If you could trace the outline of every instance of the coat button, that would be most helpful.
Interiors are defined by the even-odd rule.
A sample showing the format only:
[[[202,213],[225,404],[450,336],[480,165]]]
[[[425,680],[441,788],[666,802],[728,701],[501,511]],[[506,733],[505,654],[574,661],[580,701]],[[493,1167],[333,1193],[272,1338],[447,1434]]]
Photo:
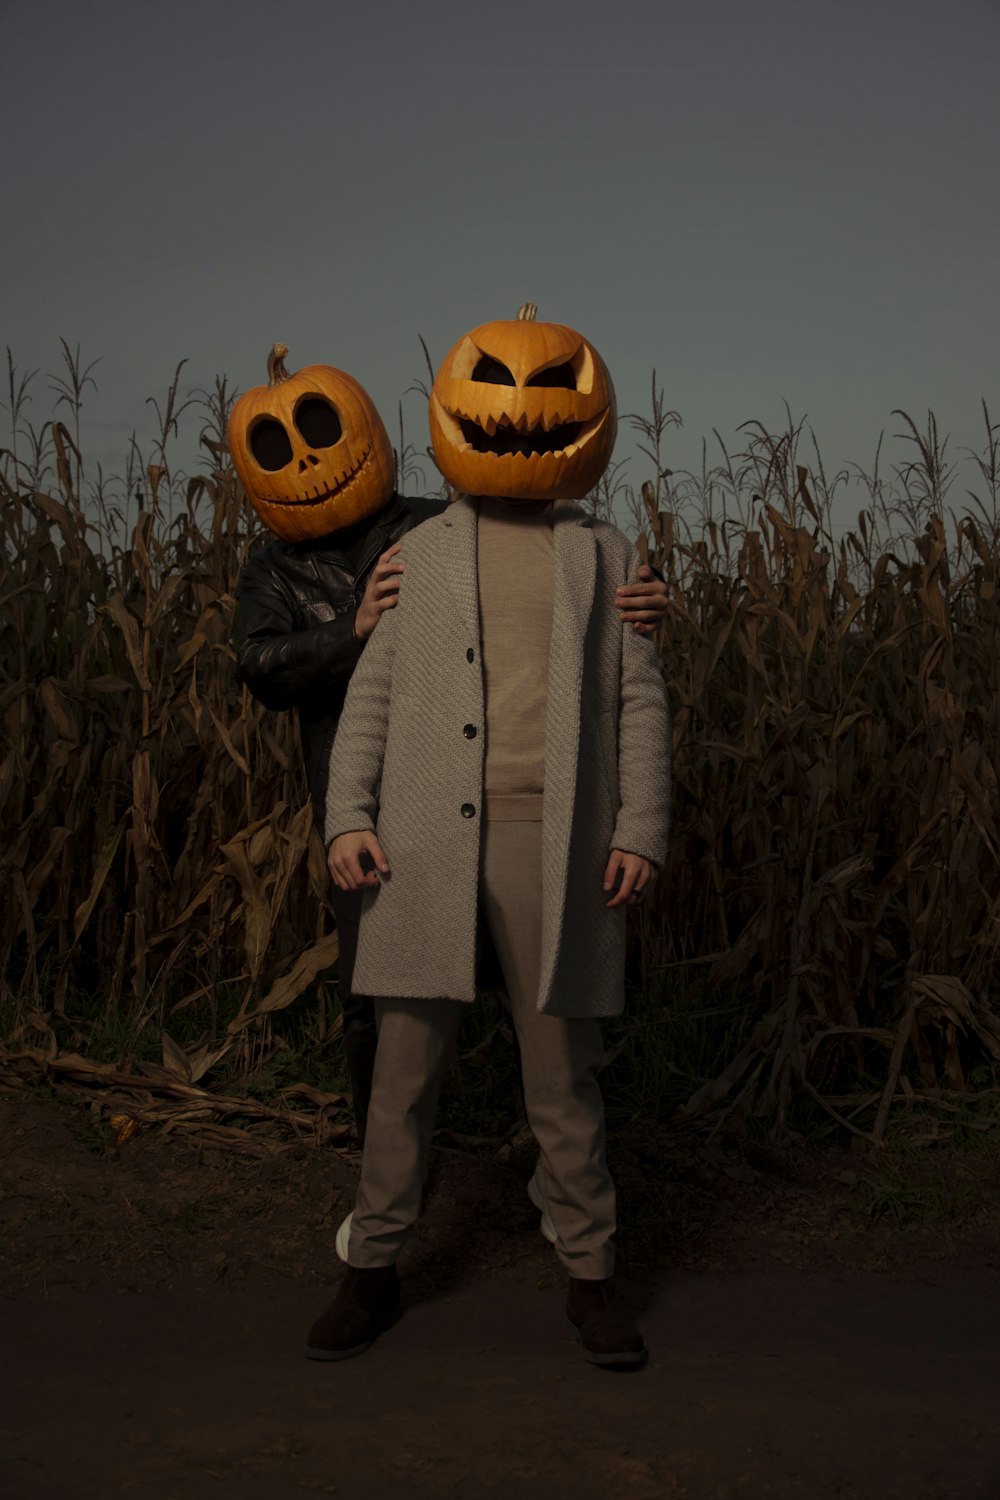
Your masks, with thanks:
[[[462,805],[461,810],[462,817],[471,818],[475,815],[475,807],[471,804],[467,803]]]
[[[475,657],[474,649],[470,647],[467,650],[466,654],[468,663],[472,663],[474,660],[474,655]]]
[[[463,733],[466,738],[470,740],[476,737],[477,731],[476,727],[473,723],[468,723],[464,726]]]

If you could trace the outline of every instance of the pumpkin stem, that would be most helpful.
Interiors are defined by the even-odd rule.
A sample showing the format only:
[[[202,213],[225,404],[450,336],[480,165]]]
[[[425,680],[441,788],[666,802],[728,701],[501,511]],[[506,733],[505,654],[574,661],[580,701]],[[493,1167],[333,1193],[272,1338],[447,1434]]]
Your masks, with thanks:
[[[287,346],[282,343],[274,343],[267,360],[269,386],[273,387],[291,377],[284,365],[284,360],[289,351]]]
[[[537,314],[537,303],[529,302],[522,305],[517,315],[517,320],[524,321],[532,321],[536,320]]]

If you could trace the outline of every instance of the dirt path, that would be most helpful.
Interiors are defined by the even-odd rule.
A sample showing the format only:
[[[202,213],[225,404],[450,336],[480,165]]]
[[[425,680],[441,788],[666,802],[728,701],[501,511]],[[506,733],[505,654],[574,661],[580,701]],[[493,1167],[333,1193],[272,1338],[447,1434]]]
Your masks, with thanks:
[[[841,1280],[760,1273],[747,1276],[682,1276],[656,1294],[632,1285],[651,1350],[650,1366],[639,1374],[615,1375],[586,1368],[564,1330],[558,1291],[529,1291],[509,1278],[477,1282],[443,1300],[417,1302],[369,1354],[343,1365],[318,1365],[301,1357],[302,1333],[316,1308],[309,1289],[271,1280],[218,1292],[133,1295],[91,1291],[4,1306],[4,1431],[0,1491],[9,1500],[132,1495],[148,1500],[197,1500],[228,1496],[265,1500],[311,1491],[374,1499],[406,1494],[522,1497],[526,1500],[743,1496],[994,1500],[1000,1492],[1000,1298],[992,1281],[907,1285],[855,1274]]]
[[[820,1500],[996,1500],[1000,1495],[1000,1290],[995,1222],[974,1162],[965,1166],[978,1183],[967,1213],[927,1228],[858,1215],[847,1157],[822,1163],[823,1179],[781,1181],[738,1162],[690,1170],[682,1216],[665,1224],[658,1266],[622,1283],[652,1350],[646,1371],[618,1375],[585,1366],[563,1320],[560,1279],[523,1196],[524,1168],[442,1157],[425,1220],[404,1257],[406,1314],[365,1356],[337,1365],[303,1359],[304,1333],[331,1293],[331,1233],[352,1192],[355,1167],[343,1158],[303,1148],[249,1161],[152,1136],[110,1153],[81,1112],[47,1100],[0,1100],[3,1231],[0,1271],[0,1492],[1,1499],[281,1500],[311,1491],[365,1500],[411,1495],[554,1500],[727,1500],[732,1497]],[[627,1195],[630,1166],[639,1156],[619,1146]]]

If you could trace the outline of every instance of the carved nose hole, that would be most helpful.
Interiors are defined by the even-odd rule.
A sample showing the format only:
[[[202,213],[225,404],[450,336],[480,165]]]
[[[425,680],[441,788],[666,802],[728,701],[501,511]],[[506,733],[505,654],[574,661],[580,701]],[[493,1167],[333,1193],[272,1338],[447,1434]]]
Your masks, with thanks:
[[[315,456],[309,453],[305,459],[300,459],[298,469],[299,473],[305,472],[307,467],[307,463],[314,467],[319,465],[319,459]]]

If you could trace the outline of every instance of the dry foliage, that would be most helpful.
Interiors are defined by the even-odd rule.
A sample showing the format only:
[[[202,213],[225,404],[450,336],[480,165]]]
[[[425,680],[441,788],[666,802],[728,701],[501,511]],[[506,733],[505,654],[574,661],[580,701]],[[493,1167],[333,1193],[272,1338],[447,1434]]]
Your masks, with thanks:
[[[201,1006],[211,1036],[219,1029],[219,995],[239,993],[229,1033],[243,1033],[251,1020],[290,1003],[338,954],[323,906],[325,866],[303,790],[296,733],[290,717],[267,714],[236,684],[233,672],[234,590],[252,538],[222,442],[226,397],[221,387],[203,441],[212,460],[209,471],[164,493],[166,465],[149,463],[129,543],[118,545],[122,512],[84,506],[65,453],[70,434],[57,423],[53,431],[59,493],[2,483],[0,589],[3,598],[0,757],[0,892],[0,974],[8,992],[36,1011],[62,1010],[81,989],[131,1013],[134,1034],[190,1005]]]
[[[1000,905],[998,605],[997,443],[987,415],[988,459],[978,464],[992,503],[945,522],[943,496],[949,478],[932,418],[926,439],[909,424],[921,458],[903,473],[892,513],[879,480],[872,482],[874,505],[838,544],[828,523],[830,489],[818,503],[806,467],[796,461],[797,428],[776,437],[759,428],[736,471],[728,464],[729,498],[751,502],[717,521],[703,505],[696,525],[683,527],[658,492],[669,476],[643,486],[644,548],[669,577],[671,605],[664,631],[665,665],[675,712],[675,819],[670,858],[646,961],[653,967],[704,960],[712,986],[745,976],[757,999],[759,1018],[748,1045],[689,1100],[689,1117],[725,1102],[729,1112],[774,1111],[780,1124],[794,1092],[804,1090],[850,1128],[881,1141],[894,1096],[964,1090],[968,1065],[1000,1057],[1000,1018],[995,1011]],[[875,528],[906,512],[923,527],[878,549]],[[845,1080],[877,1086],[835,1104]],[[869,1112],[878,1104],[868,1131],[852,1124],[850,1112]]]
[[[828,520],[832,491],[820,466],[797,462],[799,430],[750,436],[746,452],[697,478],[672,476],[660,460],[668,413],[654,385],[653,418],[638,419],[657,478],[626,497],[641,546],[666,574],[671,595],[662,648],[676,725],[673,845],[655,910],[642,916],[642,960],[647,982],[682,965],[703,965],[711,987],[742,980],[758,1018],[749,1044],[691,1098],[685,1112],[771,1113],[780,1125],[795,1094],[805,1091],[850,1128],[879,1141],[895,1097],[961,1095],[971,1065],[1000,1057],[1000,1020],[994,1010],[1000,912],[998,577],[997,439],[987,417],[988,457],[977,461],[989,495],[959,516],[945,514],[948,473],[932,422],[925,438],[910,426],[920,457],[891,490],[876,476],[856,530],[835,543]],[[165,449],[182,409],[174,378],[151,463],[134,456],[117,509],[101,476],[84,498],[78,433],[83,374],[66,348],[73,429],[57,421],[36,435],[22,417],[25,383],[9,368],[15,440],[0,474],[0,982],[21,1026],[64,1012],[83,991],[128,1017],[133,1037],[194,1006],[208,1038],[196,1058],[163,1054],[174,1085],[204,1094],[193,1070],[220,1046],[250,1062],[267,1040],[269,1014],[298,1000],[336,957],[322,851],[314,835],[291,718],[262,710],[234,681],[234,588],[253,538],[222,443],[229,398],[223,381],[206,400],[208,471],[187,481],[170,474]],[[613,474],[592,503],[606,510],[621,487]]]

